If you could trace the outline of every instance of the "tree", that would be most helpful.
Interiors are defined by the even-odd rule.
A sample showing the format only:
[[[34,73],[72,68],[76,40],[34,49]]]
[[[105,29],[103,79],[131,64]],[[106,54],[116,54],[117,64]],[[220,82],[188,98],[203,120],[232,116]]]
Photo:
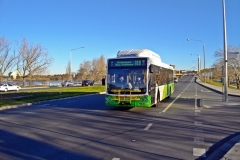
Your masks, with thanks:
[[[77,78],[82,80],[84,79],[88,79],[92,80],[96,82],[97,81],[102,80],[102,79],[106,74],[106,65],[104,56],[103,55],[99,58],[96,58],[91,61],[86,61],[86,60],[82,63],[80,63],[79,69],[78,71]]]
[[[9,42],[4,38],[6,37],[2,37],[1,39],[0,37],[0,83],[2,83],[2,78],[6,71],[10,70],[14,67],[16,58],[15,55],[11,55],[10,52],[10,42]]]
[[[91,71],[93,76],[92,80],[97,81],[102,80],[103,76],[104,78],[106,74],[106,65],[104,56],[102,55],[101,57],[97,59],[93,59],[92,62],[92,71]]]
[[[91,67],[92,67],[91,61],[88,61],[84,60],[84,62],[80,63],[80,64],[77,77],[83,80],[84,79],[92,79],[91,71]]]
[[[237,87],[239,90],[240,78],[240,60],[238,59],[234,59],[236,60],[228,60],[228,82],[233,81],[231,80],[236,80]],[[213,65],[214,69],[215,67],[214,73],[215,73],[214,75],[222,76],[222,66],[224,66],[224,51],[222,49],[218,49],[214,54],[214,58],[216,59]],[[228,47],[228,52],[240,52],[240,46],[236,46],[230,45]]]
[[[25,86],[25,82],[27,77],[31,77],[33,75],[40,75],[45,73],[48,71],[48,67],[52,64],[53,60],[53,58],[49,57],[48,53],[45,48],[44,48],[40,45],[30,45],[26,39],[23,39],[19,50],[17,64],[17,71],[22,74],[23,86]]]
[[[70,80],[71,80],[71,65],[70,61],[69,61],[66,67],[66,78]]]

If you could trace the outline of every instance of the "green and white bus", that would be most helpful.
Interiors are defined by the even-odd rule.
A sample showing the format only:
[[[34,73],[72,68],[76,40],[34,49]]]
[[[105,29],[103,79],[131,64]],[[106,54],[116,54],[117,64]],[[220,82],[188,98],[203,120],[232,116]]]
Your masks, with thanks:
[[[140,50],[122,50],[117,53],[117,58],[111,58],[107,60],[107,65],[106,88],[106,93],[105,102],[107,106],[114,106],[118,107],[122,106],[129,107],[145,107],[158,106],[159,102],[166,98],[171,96],[174,91],[174,70],[172,66],[162,62],[160,56],[150,50],[146,49]],[[125,81],[122,83],[118,82],[119,78],[120,79]]]

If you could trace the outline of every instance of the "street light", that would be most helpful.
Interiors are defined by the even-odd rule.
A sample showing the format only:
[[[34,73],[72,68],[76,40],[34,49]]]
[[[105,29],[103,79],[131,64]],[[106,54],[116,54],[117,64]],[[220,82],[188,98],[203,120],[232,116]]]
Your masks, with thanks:
[[[195,62],[198,62],[193,60],[192,61],[193,65],[191,69],[192,71],[196,71]]]
[[[198,41],[202,43],[203,44],[203,48],[204,60],[204,83],[206,83],[206,79],[205,70],[205,51],[204,42],[201,40],[189,39],[188,37],[187,41],[191,41],[190,40],[194,41]]]
[[[191,55],[195,55],[198,56],[198,75],[200,72],[201,68],[200,63],[201,65],[200,60],[200,55],[195,54],[191,54]]]
[[[71,49],[70,52],[70,76],[72,72],[72,54],[71,56],[72,52],[72,51],[83,48],[85,47],[79,47],[77,48]]]
[[[223,17],[223,30],[224,46],[224,92],[225,102],[228,102],[228,67],[227,69],[228,65],[227,50],[227,42],[226,27],[226,21],[225,6],[225,0],[222,0]]]

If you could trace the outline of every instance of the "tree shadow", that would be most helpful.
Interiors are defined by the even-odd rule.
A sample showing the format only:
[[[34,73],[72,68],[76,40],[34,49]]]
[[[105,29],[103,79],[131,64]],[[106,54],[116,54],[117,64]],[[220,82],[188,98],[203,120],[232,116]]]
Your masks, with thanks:
[[[0,141],[1,139],[0,151],[1,159],[23,159],[27,160],[48,159],[66,159],[77,160],[81,159],[90,160],[96,160],[100,158],[95,158],[88,155],[86,155],[82,153],[70,152],[69,150],[65,150],[49,144],[36,140],[22,136],[2,130],[0,130]]]

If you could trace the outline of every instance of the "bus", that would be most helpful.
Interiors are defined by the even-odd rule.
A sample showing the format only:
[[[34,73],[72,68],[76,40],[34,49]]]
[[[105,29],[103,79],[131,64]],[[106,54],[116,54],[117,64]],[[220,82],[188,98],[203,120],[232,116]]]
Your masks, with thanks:
[[[166,98],[171,96],[174,91],[174,68],[170,65],[166,64],[162,62],[160,56],[152,51],[147,49],[142,49],[140,50],[120,50],[117,54],[117,58],[111,58],[107,59],[106,91],[105,102],[106,106],[121,107],[148,107],[157,106],[160,102]],[[124,81],[123,84],[120,80]]]

